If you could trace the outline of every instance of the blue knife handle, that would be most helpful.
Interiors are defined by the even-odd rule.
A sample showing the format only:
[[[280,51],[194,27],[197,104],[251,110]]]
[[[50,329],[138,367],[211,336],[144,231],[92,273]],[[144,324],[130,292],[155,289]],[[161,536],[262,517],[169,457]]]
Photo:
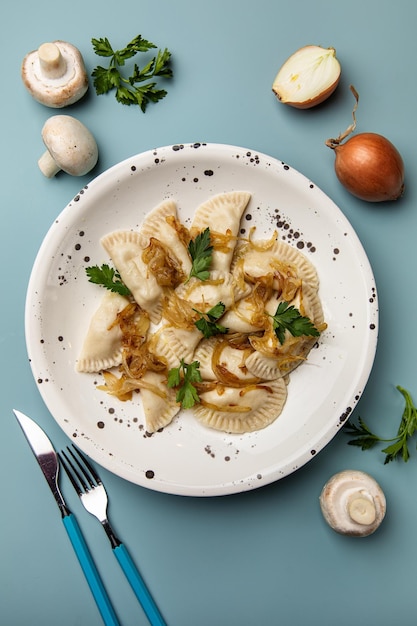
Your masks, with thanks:
[[[101,615],[106,626],[120,626],[120,625],[97,569],[88,548],[75,517],[71,514],[62,517],[64,525],[93,595]]]
[[[113,551],[119,563],[142,607],[149,621],[152,626],[166,626],[166,623],[155,603],[142,577],[137,569],[124,544],[120,543]]]

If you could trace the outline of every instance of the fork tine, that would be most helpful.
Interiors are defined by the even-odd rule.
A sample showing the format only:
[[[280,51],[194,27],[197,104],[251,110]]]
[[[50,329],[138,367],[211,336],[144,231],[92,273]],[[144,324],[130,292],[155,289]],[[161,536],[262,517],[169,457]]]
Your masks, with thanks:
[[[87,460],[75,446],[71,448],[67,446],[67,450],[71,457],[74,463],[70,463],[71,467],[75,472],[80,481],[83,480],[83,487],[87,492],[88,487],[84,480],[86,480],[91,488],[94,488],[95,486],[94,480],[96,480],[97,485],[101,484],[100,479]],[[76,452],[78,456],[75,455],[74,451]],[[80,470],[82,474],[82,477],[79,472]],[[76,468],[74,465],[75,462]],[[83,462],[82,464],[81,459]]]
[[[78,496],[81,496],[83,492],[80,486],[85,490],[87,489],[87,485],[72,462],[66,453],[62,450],[58,455],[58,457],[66,473]],[[79,482],[75,479],[77,478]]]
[[[69,449],[69,451],[77,463],[80,468],[83,469],[82,465],[75,455],[73,451],[74,450],[85,466],[96,483],[96,484],[101,486],[102,482],[97,472],[93,467],[88,460],[76,446],[72,443],[72,449]],[[84,475],[88,478],[84,470]],[[92,488],[93,484],[89,481]]]

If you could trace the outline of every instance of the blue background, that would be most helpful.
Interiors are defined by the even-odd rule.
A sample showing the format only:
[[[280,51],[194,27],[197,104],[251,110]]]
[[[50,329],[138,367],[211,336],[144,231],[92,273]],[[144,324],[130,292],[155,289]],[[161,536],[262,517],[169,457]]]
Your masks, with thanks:
[[[156,146],[201,141],[242,145],[280,158],[312,180],[336,202],[357,231],[373,267],[379,294],[380,330],[375,366],[353,417],[362,416],[374,430],[389,437],[397,430],[404,403],[395,386],[404,385],[417,400],[415,310],[417,303],[415,283],[415,234],[417,230],[415,121],[417,40],[416,31],[417,6],[413,0],[288,1],[274,0],[151,1],[125,0],[121,3],[72,0],[71,4],[54,6],[45,0],[21,1],[11,4],[2,19],[1,151],[0,156],[2,234],[0,252],[2,274],[0,340],[1,355],[0,516],[0,622],[8,626],[51,624],[96,626],[102,622],[66,536],[58,512],[11,410],[16,407],[40,422],[58,449],[68,441],[44,406],[31,373],[24,340],[24,303],[31,267],[46,230],[72,197],[93,177],[123,159]],[[311,462],[291,476],[256,491],[225,497],[198,499],[166,495],[130,484],[104,470],[100,471],[110,494],[110,517],[142,571],[170,626],[243,625],[328,626],[414,624],[416,620],[417,547],[415,537],[417,514],[417,454],[413,440],[410,461],[385,465],[380,448],[365,452],[348,445],[342,432]],[[99,62],[92,49],[91,38],[107,37],[117,49],[139,34],[172,51],[175,78],[167,84],[168,97],[142,114],[138,108],[120,106],[112,95],[97,97],[92,88],[82,102],[60,112],[74,115],[88,126],[98,140],[100,159],[94,171],[81,179],[62,174],[49,181],[38,171],[37,160],[44,149],[40,133],[46,118],[58,112],[34,102],[20,80],[20,65],[25,54],[47,40],[67,39],[82,51],[89,74]],[[353,99],[348,86],[353,82],[360,95],[357,132],[378,132],[389,138],[400,150],[406,166],[406,195],[396,203],[371,205],[354,198],[340,186],[333,171],[334,155],[323,143],[350,125]],[[388,509],[384,524],[366,540],[339,536],[323,522],[318,503],[319,493],[331,474],[350,467],[370,472],[384,488]],[[335,47],[344,73],[338,90],[324,105],[302,112],[279,104],[270,89],[280,65],[294,50],[309,43]],[[123,625],[139,625],[148,623],[115,561],[98,521],[86,514],[66,483],[63,490],[83,529]]]

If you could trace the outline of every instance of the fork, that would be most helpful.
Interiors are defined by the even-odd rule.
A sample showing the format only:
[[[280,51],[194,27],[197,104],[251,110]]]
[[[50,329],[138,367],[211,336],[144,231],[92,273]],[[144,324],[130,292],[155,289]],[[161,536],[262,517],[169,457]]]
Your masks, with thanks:
[[[58,455],[62,465],[81,501],[87,511],[98,519],[102,525],[110,542],[113,551],[122,569],[152,626],[166,626],[166,623],[155,603],[143,579],[125,546],[118,538],[112,528],[107,517],[108,497],[104,486],[98,474],[86,458],[73,444]]]

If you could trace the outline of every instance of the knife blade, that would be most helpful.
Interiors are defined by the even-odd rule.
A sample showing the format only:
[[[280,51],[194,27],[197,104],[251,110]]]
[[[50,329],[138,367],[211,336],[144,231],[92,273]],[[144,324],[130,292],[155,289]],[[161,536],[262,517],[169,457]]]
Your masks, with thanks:
[[[18,410],[12,410],[31,448],[49,486],[60,511],[63,523],[93,595],[105,625],[110,626],[120,626],[111,602],[76,519],[69,509],[60,491],[58,483],[59,465],[58,458],[53,446],[47,435],[36,422]]]

